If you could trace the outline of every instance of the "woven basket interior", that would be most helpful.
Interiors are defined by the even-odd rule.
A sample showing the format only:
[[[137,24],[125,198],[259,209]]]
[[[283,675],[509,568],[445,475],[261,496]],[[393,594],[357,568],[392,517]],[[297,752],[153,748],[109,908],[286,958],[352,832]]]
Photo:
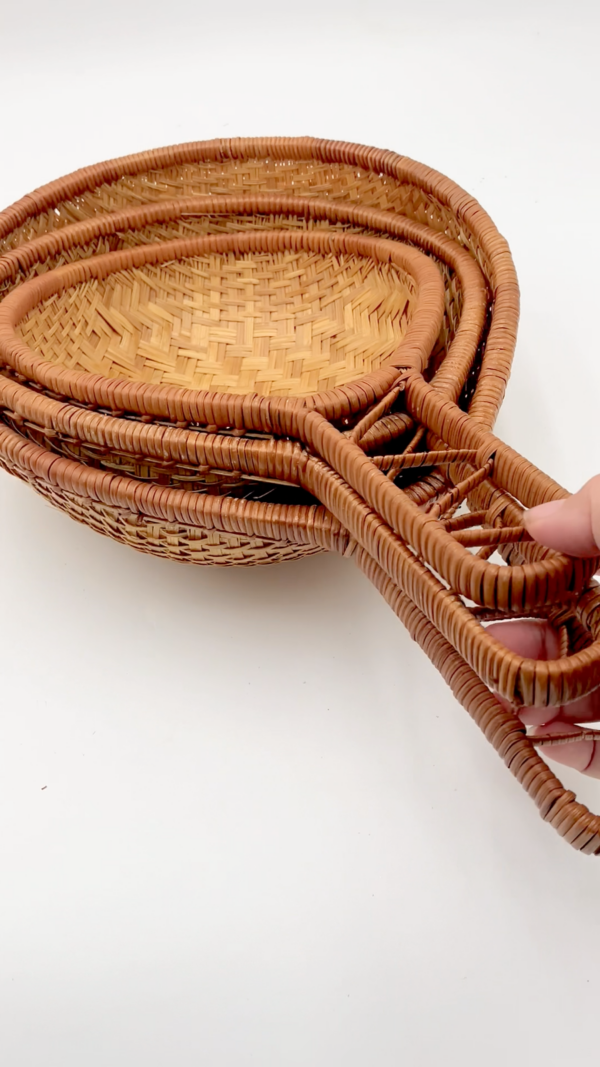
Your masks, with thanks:
[[[23,339],[43,358],[71,369],[156,384],[264,395],[298,396],[343,385],[379,368],[399,346],[416,302],[413,280],[397,267],[354,254],[335,255],[301,251],[237,255],[233,253],[213,254],[120,271],[103,280],[86,281],[44,301],[17,328]]]
[[[62,200],[58,206],[40,212],[0,240],[0,254],[42,234],[102,212],[154,201],[200,195],[274,193],[279,192],[352,201],[364,206],[391,210],[422,222],[467,246],[477,255],[485,270],[487,263],[467,228],[463,229],[454,212],[413,183],[347,163],[327,162],[316,159],[289,159],[258,158],[244,159],[191,161],[164,167],[151,167],[139,174],[126,174],[117,180],[104,183],[69,199]]]
[[[422,224],[468,250],[478,262],[491,292],[495,293],[494,320],[491,315],[461,399],[485,425],[491,426],[501,402],[512,359],[518,313],[518,288],[509,250],[487,216],[474,201],[448,179],[411,160],[378,149],[310,138],[232,139],[173,146],[98,164],[39,189],[0,216],[0,253],[23,245],[37,236],[62,230],[66,225],[124,208],[193,196],[208,196],[217,204],[221,195],[287,194],[383,210]],[[456,323],[456,291],[448,294],[444,327],[429,367],[435,372],[443,358]]]

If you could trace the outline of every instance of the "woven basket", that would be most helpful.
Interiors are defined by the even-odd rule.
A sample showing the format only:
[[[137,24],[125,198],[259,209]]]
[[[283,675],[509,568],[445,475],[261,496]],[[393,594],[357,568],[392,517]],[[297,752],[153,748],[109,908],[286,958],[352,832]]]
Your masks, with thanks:
[[[430,375],[435,373],[435,388],[456,400],[473,366],[485,324],[487,296],[481,273],[469,255],[446,238],[432,233],[425,226],[385,213],[322,201],[281,197],[220,198],[217,208],[212,197],[197,198],[172,204],[164,203],[102,216],[89,222],[73,225],[34,241],[0,259],[0,286],[6,294],[20,282],[62,264],[106,250],[107,246],[128,247],[148,239],[167,239],[176,228],[190,236],[210,232],[237,232],[245,226],[335,226],[352,232],[385,233],[424,249],[438,264],[445,283],[445,322],[433,354]],[[125,469],[124,457],[85,448],[98,441],[98,419],[92,436],[73,437],[74,416],[71,412],[70,432],[64,431],[64,419],[55,447],[60,447],[62,433],[68,454]],[[32,408],[32,398],[13,389],[6,397],[5,407],[14,419],[43,434],[44,427],[56,426],[51,420],[52,406]],[[136,441],[133,453],[146,459],[139,476],[163,476],[167,473],[151,463],[164,457],[166,438],[163,430],[154,440],[158,447]],[[388,444],[395,421],[388,418],[365,434],[364,448]],[[173,483],[186,484],[198,476],[198,470],[179,466],[168,473]],[[202,476],[213,489],[220,482],[213,472]],[[254,382],[258,392],[265,393],[265,384]],[[233,388],[240,388],[239,376],[233,378]],[[231,477],[225,478],[226,489],[231,490]],[[345,373],[353,369],[346,363]],[[313,368],[314,383],[319,384]],[[128,472],[135,473],[129,463]]]
[[[319,227],[367,235],[392,237],[425,251],[438,265],[445,284],[445,309],[443,329],[434,350],[436,366],[444,359],[458,327],[462,337],[460,345],[455,345],[454,367],[445,368],[441,377],[449,394],[457,399],[464,384],[463,364],[458,361],[458,348],[470,369],[484,332],[485,316],[481,305],[489,300],[482,275],[470,255],[450,239],[404,217],[360,207],[350,203],[295,196],[224,196],[194,197],[172,202],[166,201],[97,216],[85,222],[68,226],[31,241],[0,257],[0,294],[4,295],[23,281],[68,262],[145,243],[221,233],[237,233],[246,229],[303,229]]]
[[[508,376],[516,328],[518,294],[508,249],[478,205],[445,179],[399,157],[351,146],[304,140],[214,143],[190,146],[94,167],[36,193],[0,216],[0,230],[7,248],[5,290],[16,287],[1,307],[3,353],[22,381],[4,380],[3,404],[41,404],[51,437],[61,416],[50,404],[78,412],[80,430],[92,419],[120,445],[130,435],[123,454],[133,455],[132,441],[149,440],[158,428],[141,420],[161,418],[170,434],[204,427],[202,446],[194,461],[219,454],[217,469],[239,476],[249,463],[254,476],[299,486],[323,505],[301,506],[203,494],[119,476],[68,459],[27,439],[26,416],[11,409],[17,429],[0,425],[0,463],[75,517],[137,547],[184,558],[236,550],[243,556],[249,544],[267,556],[325,548],[353,555],[431,658],[550,823],[581,851],[600,852],[600,821],[574,800],[547,768],[518,719],[499,703],[491,689],[516,704],[555,705],[567,702],[600,685],[600,597],[590,581],[597,561],[572,561],[531,544],[520,524],[521,509],[565,493],[489,432]],[[131,250],[103,252],[97,244],[88,260],[57,268],[58,249],[48,244],[47,273],[23,280],[44,261],[10,257],[10,248],[88,215],[142,199],[194,196],[243,190],[259,194],[293,185],[293,193],[351,199],[417,218],[471,253],[477,264],[478,322],[455,375],[452,346],[443,361],[434,355],[444,309],[440,275],[412,347],[407,323],[396,357],[370,375],[365,393],[344,383],[317,394],[290,388],[288,396],[191,392],[186,386],[108,378],[67,366],[60,336],[75,287],[92,286],[104,316],[107,291],[123,293],[126,271],[189,266],[189,255],[288,249],[353,251],[388,264],[407,252],[395,241],[355,234],[256,227],[259,232],[197,237],[175,243],[143,244],[156,238],[139,226]],[[562,629],[564,657],[554,662],[529,661],[501,647],[481,626],[489,618],[544,616]],[[423,468],[435,472],[403,492],[394,482],[398,475]],[[64,396],[103,409],[98,415],[63,402]],[[65,227],[66,251],[84,248],[72,239]],[[486,286],[494,299],[484,322]],[[508,565],[488,562],[497,549]],[[230,541],[210,541],[211,530]],[[384,453],[367,456],[383,443]],[[31,381],[43,390],[34,396]]]
[[[437,390],[456,400],[474,364],[485,326],[488,296],[482,274],[471,256],[448,238],[403,217],[328,200],[260,195],[249,197],[199,197],[173,203],[163,202],[105,215],[59,229],[17,248],[0,259],[0,287],[7,294],[22,282],[57,266],[113,248],[127,248],[148,240],[167,239],[175,234],[235,233],[244,228],[319,227],[360,234],[389,234],[425,251],[438,266],[445,286],[445,313],[443,329],[434,349],[430,369]],[[241,450],[237,441],[201,438],[183,428],[189,424],[178,419],[178,430],[167,429],[157,417],[146,415],[144,424],[129,420],[127,425],[58,403],[53,392],[44,397],[37,382],[34,394],[22,385],[0,379],[0,397],[6,421],[38,443],[84,463],[165,485],[291,502],[300,495],[282,491],[278,483],[286,477],[285,462],[265,486],[264,443],[246,440]],[[388,447],[392,437],[411,435],[411,421],[403,414],[385,416],[363,434],[362,448]],[[443,484],[439,472],[424,474],[414,467],[403,481],[413,483],[413,493],[423,501]],[[235,543],[231,563],[277,560],[282,556],[272,545],[267,554],[261,538],[254,552],[249,538],[242,554]],[[337,403],[343,402],[344,422],[356,421],[365,399],[338,391]],[[228,562],[229,537],[223,535],[220,553],[216,549],[214,530],[208,561]],[[241,481],[235,475],[235,458],[226,453],[235,448],[242,460]],[[309,551],[291,542],[285,559]],[[280,460],[295,453],[278,445]],[[179,548],[173,545],[173,556],[180,558]],[[252,465],[253,454],[263,477]],[[193,557],[201,562],[205,555],[198,553]]]
[[[18,287],[0,304],[0,353],[3,360],[28,379],[50,391],[93,406],[200,425],[210,421],[224,429],[234,423],[231,395],[240,396],[237,408],[242,411],[246,398],[303,397],[307,407],[337,423],[363,413],[390,393],[400,367],[424,370],[441,328],[444,305],[443,283],[432,261],[400,243],[328,232],[260,231],[167,242],[93,257],[46,273]]]
[[[201,195],[289,193],[383,210],[422,224],[434,234],[443,234],[470,253],[481,268],[493,298],[493,313],[484,333],[476,394],[471,405],[472,415],[491,428],[505,391],[516,340],[519,302],[518,285],[508,246],[480,205],[453,182],[428,167],[391,152],[363,146],[311,138],[257,138],[195,142],[121,158],[85,168],[36,190],[0,214],[0,254],[62,227],[107,212],[148,203]]]
[[[278,190],[326,200],[330,207],[383,208],[388,219],[426,231],[432,238],[445,234],[447,245],[464,246],[481,265],[492,297],[471,376],[465,383],[459,375],[450,386],[464,390],[464,400],[470,398],[478,375],[478,388],[472,404],[475,416],[491,426],[502,396],[512,357],[518,313],[518,288],[508,248],[480,206],[453,183],[428,168],[390,152],[310,138],[291,139],[273,138],[201,142],[155,151],[104,163],[78,172],[34,192],[0,215],[0,250],[16,249],[39,235],[56,232],[69,224],[129,205],[166,201],[173,197],[206,195],[214,201],[227,193],[270,194]],[[386,448],[387,441],[406,425],[405,416],[391,413],[370,429],[361,442],[363,449]],[[462,293],[456,293],[456,275],[450,274],[447,287],[447,332],[452,331]],[[425,499],[441,487],[440,472],[425,473],[420,498]],[[152,477],[157,469],[139,461],[133,468],[119,459],[119,465],[135,476]],[[77,444],[65,443],[71,454],[93,463],[98,456],[82,453]],[[188,235],[192,220],[175,223],[171,234]],[[110,247],[118,247],[119,235],[109,235]],[[157,240],[156,231],[142,234],[143,239]],[[192,484],[188,469],[180,484]],[[210,229],[215,220],[200,223]],[[261,492],[271,501],[274,494]]]
[[[439,331],[443,308],[442,282],[432,262],[397,242],[325,232],[264,231],[203,237],[99,255],[48,272],[17,287],[0,305],[0,355],[21,374],[78,400],[226,429],[232,426],[278,437],[269,443],[243,440],[211,441],[209,449],[227,451],[231,468],[296,484],[316,497],[376,560],[385,557],[389,576],[403,589],[413,572],[427,616],[480,674],[507,698],[555,704],[580,692],[583,663],[576,661],[556,679],[549,664],[525,665],[501,652],[481,627],[466,628],[468,614],[425,568],[432,568],[453,591],[492,611],[523,612],[562,602],[585,587],[594,572],[595,562],[576,561],[530,546],[531,562],[503,567],[471,555],[470,547],[520,543],[526,538],[516,519],[496,532],[454,529],[452,516],[462,499],[478,490],[485,495],[483,524],[490,525],[489,510],[515,515],[514,499],[530,506],[546,488],[545,479],[423,380],[422,372]],[[364,431],[366,414],[349,436],[332,425],[350,412],[374,411],[403,391],[407,413],[439,446],[435,455],[409,452],[388,458],[388,474],[415,464],[441,464],[464,472],[425,515],[361,449],[355,439]],[[299,391],[292,397],[201,391],[163,384],[164,375],[214,376],[232,376],[244,388],[245,357],[225,352],[221,364],[214,353],[234,324],[236,337],[251,328],[248,362],[271,380],[280,371],[279,386]],[[368,363],[373,353],[386,361],[376,371],[327,391],[301,397],[302,380],[310,387],[313,362],[321,373],[324,352],[310,340],[328,327],[342,347],[325,349],[327,384],[334,372],[343,378],[357,376],[356,355]],[[347,278],[358,279],[359,312],[366,306],[368,340],[344,329]],[[139,487],[160,492],[164,507],[178,507],[177,490],[152,486]],[[98,368],[128,368],[133,380],[103,377]],[[417,304],[399,344],[411,290],[417,294]],[[207,332],[201,361],[193,344],[196,329]],[[376,267],[395,267],[387,290]],[[270,300],[267,318],[254,316],[261,299]],[[306,354],[302,337],[296,349],[297,333],[310,329]],[[89,367],[89,373],[66,365],[73,358]],[[332,323],[325,310],[332,304],[341,311]],[[206,461],[206,447],[199,443],[195,460]],[[80,467],[76,478],[89,484],[90,473]],[[159,382],[144,381],[147,372],[160,375]],[[367,276],[374,286],[375,296],[363,286]],[[236,254],[223,262],[222,253]]]

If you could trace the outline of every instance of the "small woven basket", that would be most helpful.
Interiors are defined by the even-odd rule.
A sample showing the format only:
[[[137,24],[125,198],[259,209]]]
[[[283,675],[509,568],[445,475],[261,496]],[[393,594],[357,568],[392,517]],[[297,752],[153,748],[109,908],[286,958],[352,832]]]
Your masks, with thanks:
[[[0,463],[75,517],[138,548],[191,561],[246,559],[254,550],[262,563],[324,548],[352,555],[410,629],[551,824],[582,852],[600,852],[600,823],[552,775],[520,722],[493,694],[519,705],[562,705],[600,685],[600,597],[591,580],[598,561],[575,561],[532,544],[521,526],[522,509],[566,494],[490,432],[508,377],[516,333],[519,294],[508,248],[480,207],[447,179],[399,156],[357,146],[303,139],[198,143],[99,165],[43,188],[0,215],[1,260],[0,355],[6,364],[1,387]],[[563,655],[557,661],[530,661],[500,646],[481,624],[498,617],[545,617],[563,630]],[[248,478],[274,494],[268,503],[236,496]],[[147,477],[112,473],[122,461],[148,465]],[[192,473],[186,489],[175,486],[185,467]],[[158,460],[171,466],[155,477]],[[68,459],[67,443],[80,450]]]

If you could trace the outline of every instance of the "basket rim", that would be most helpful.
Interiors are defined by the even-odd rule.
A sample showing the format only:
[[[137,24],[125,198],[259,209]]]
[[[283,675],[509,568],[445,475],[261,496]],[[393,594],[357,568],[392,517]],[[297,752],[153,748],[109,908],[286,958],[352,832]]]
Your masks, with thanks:
[[[0,258],[0,283],[15,282],[19,272],[29,271],[34,265],[99,237],[138,230],[149,224],[207,216],[236,215],[295,215],[309,222],[315,220],[351,224],[406,241],[433,256],[455,274],[462,292],[462,308],[456,332],[441,366],[431,380],[437,392],[456,402],[472,367],[485,323],[488,293],[483,276],[473,257],[454,241],[407,217],[342,201],[263,193],[219,196],[204,195],[151,203],[102,214],[53,230],[18,247]],[[180,461],[183,455],[188,462],[206,464],[205,449],[208,438],[189,431],[186,425],[154,424],[154,419],[145,422],[130,418],[124,423],[120,417],[59,401],[48,391],[0,376],[0,399],[18,421],[57,430],[80,440],[112,448],[134,456],[147,455]],[[263,443],[255,447],[243,433],[242,412],[234,410],[241,417],[234,429],[244,436],[221,439],[214,465],[221,466],[230,449],[244,461],[244,470],[253,476],[263,469]],[[373,410],[368,427],[362,423],[361,439],[367,444],[373,434],[391,439],[401,430]],[[286,480],[284,465],[277,476]],[[250,461],[256,451],[256,465]]]
[[[403,369],[424,370],[442,325],[444,309],[444,283],[433,261],[415,248],[381,237],[376,238],[322,229],[301,231],[261,230],[201,236],[143,245],[86,258],[48,271],[16,286],[0,304],[0,355],[12,368],[51,390],[83,402],[146,414],[169,413],[177,406],[194,412],[194,421],[206,421],[216,406],[226,411],[240,402],[250,416],[267,403],[275,416],[292,405],[306,406],[334,419],[340,417],[349,401],[354,410],[361,411],[387,393]],[[305,396],[291,397],[193,389],[135,381],[69,369],[39,356],[16,333],[16,325],[42,301],[92,279],[101,280],[133,268],[167,263],[212,253],[248,254],[305,250],[325,254],[348,254],[394,264],[415,283],[416,305],[401,343],[380,367],[347,384]]]
[[[516,273],[508,245],[489,216],[478,202],[457,184],[434,169],[391,151],[354,143],[308,137],[267,137],[214,139],[183,143],[115,158],[79,169],[34,190],[0,213],[0,240],[32,216],[105,183],[141,174],[147,169],[201,162],[222,162],[262,157],[279,161],[309,159],[354,166],[416,185],[453,211],[457,219],[468,226],[491,266],[495,303],[494,316],[475,393],[470,406],[471,413],[484,425],[491,429],[503,398],[514,353],[519,314],[519,291]]]
[[[436,390],[456,402],[472,368],[483,334],[488,305],[489,293],[483,276],[474,258],[456,242],[421,223],[387,211],[363,207],[349,202],[283,194],[223,195],[216,197],[209,194],[168,201],[157,201],[102,214],[50,231],[0,256],[0,285],[15,281],[19,271],[29,271],[34,265],[96,239],[120,233],[124,230],[137,231],[148,225],[192,218],[229,215],[290,215],[307,220],[349,224],[372,230],[385,237],[404,241],[435,257],[456,275],[462,290],[463,306],[455,336],[443,362],[433,378]],[[346,397],[346,415],[354,414],[352,406]]]

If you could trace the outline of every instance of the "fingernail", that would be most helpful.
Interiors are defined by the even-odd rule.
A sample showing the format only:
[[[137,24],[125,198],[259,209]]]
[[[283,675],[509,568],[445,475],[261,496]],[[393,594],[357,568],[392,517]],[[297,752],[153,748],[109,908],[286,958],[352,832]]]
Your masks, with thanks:
[[[537,526],[541,523],[545,523],[549,519],[554,518],[567,502],[568,498],[548,502],[537,506],[524,513],[523,518],[523,524],[530,533],[533,526]]]

